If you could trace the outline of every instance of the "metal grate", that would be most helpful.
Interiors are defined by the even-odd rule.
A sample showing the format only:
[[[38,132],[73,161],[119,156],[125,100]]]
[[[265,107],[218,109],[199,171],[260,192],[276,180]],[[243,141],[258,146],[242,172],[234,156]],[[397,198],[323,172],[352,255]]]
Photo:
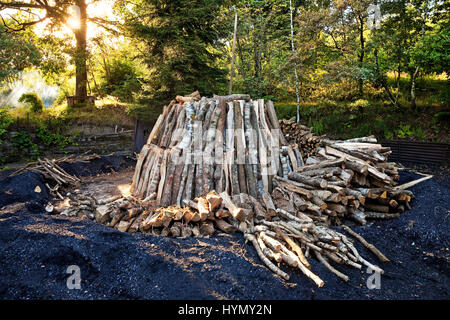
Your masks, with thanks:
[[[382,146],[391,147],[392,153],[389,158],[390,161],[401,162],[444,164],[450,163],[450,156],[449,145],[442,143],[433,143],[412,141],[392,140],[381,141]]]

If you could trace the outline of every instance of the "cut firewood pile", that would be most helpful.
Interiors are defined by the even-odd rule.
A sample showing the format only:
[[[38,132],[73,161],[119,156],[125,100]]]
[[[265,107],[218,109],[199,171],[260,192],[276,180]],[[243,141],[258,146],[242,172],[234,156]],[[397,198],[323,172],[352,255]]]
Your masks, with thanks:
[[[274,184],[276,188],[272,195],[277,205],[289,211],[304,210],[315,213],[312,218],[323,222],[340,225],[343,218],[348,218],[360,224],[365,225],[368,219],[387,219],[399,217],[406,209],[410,209],[410,202],[414,195],[403,186],[395,186],[395,182],[398,178],[398,167],[395,163],[387,162],[388,157],[391,152],[389,147],[382,147],[373,136],[357,138],[341,141],[328,139],[324,136],[319,137],[312,135],[311,129],[300,125],[291,126],[292,119],[287,122],[280,121],[281,128],[296,138],[291,144],[291,148],[296,152],[299,145],[308,146],[308,140],[315,141],[306,161],[306,165],[299,167],[284,178],[275,177]],[[292,132],[293,127],[298,133]]]
[[[302,125],[296,122],[295,117],[288,120],[286,119],[279,120],[280,126],[283,133],[286,139],[296,152],[300,152],[301,158],[305,164],[309,164],[308,158],[317,154],[317,150],[320,146],[323,136],[316,136],[313,132],[313,128]]]
[[[382,269],[370,263],[359,254],[350,238],[330,227],[330,225],[341,225],[347,218],[364,225],[368,219],[396,217],[408,207],[413,194],[394,182],[398,177],[396,164],[386,162],[390,149],[380,146],[372,136],[343,141],[333,141],[321,138],[308,155],[309,163],[303,164],[302,144],[291,143],[283,136],[272,102],[262,100],[252,101],[248,95],[215,96],[211,98],[202,97],[196,92],[188,96],[179,96],[164,108],[138,158],[131,186],[131,196],[101,200],[71,197],[63,215],[80,215],[125,232],[141,232],[173,237],[210,236],[217,232],[243,232],[246,240],[252,243],[261,259],[269,269],[282,278],[289,279],[289,275],[281,269],[281,263],[297,268],[320,287],[325,284],[312,270],[308,259],[314,257],[340,278],[347,282],[348,277],[333,266],[341,264],[361,269],[363,265],[383,273]],[[347,226],[342,224],[343,230],[359,241],[384,263],[389,261],[382,253]]]

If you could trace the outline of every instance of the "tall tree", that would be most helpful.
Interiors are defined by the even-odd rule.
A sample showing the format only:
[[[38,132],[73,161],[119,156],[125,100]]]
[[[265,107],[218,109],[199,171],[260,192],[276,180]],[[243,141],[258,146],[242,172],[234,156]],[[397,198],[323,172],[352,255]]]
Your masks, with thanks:
[[[147,93],[149,105],[159,107],[178,94],[188,94],[196,90],[200,91],[202,95],[208,95],[219,89],[226,90],[226,71],[217,67],[215,63],[218,57],[214,47],[220,45],[219,40],[225,37],[232,30],[227,29],[228,25],[219,21],[221,8],[225,1],[209,0],[141,0],[131,3],[127,2],[128,6],[123,6],[121,2],[116,3],[125,21],[124,25],[126,33],[137,41],[137,46],[140,50],[140,54],[150,70]]]
[[[241,0],[236,2],[240,18],[237,41],[236,84],[242,90],[251,94],[256,97],[261,97],[269,95],[281,95],[281,91],[286,91],[290,84],[295,83],[293,68],[294,64],[289,61],[291,55],[290,1],[282,0]],[[303,0],[292,0],[292,6],[293,20],[297,15],[297,10]],[[294,22],[294,33],[297,29]]]
[[[0,24],[0,83],[4,81],[11,82],[16,79],[20,72],[24,70],[25,68],[39,65],[40,56],[38,48],[30,41],[26,39],[20,34],[5,33],[5,28]]]
[[[70,14],[70,9],[75,7],[79,14],[77,14],[79,21],[77,28],[72,28],[76,41],[76,49],[73,55],[74,62],[76,69],[76,90],[75,95],[81,100],[87,99],[87,60],[88,56],[87,45],[87,22],[90,21],[102,25],[106,23],[95,17],[88,17],[88,3],[86,0],[61,0],[57,1],[37,0],[31,0],[29,1],[0,1],[0,14],[5,30],[9,32],[17,32],[22,31],[29,27],[48,21],[55,26],[60,26],[67,23],[67,20],[74,17]],[[99,0],[94,0],[89,3],[90,4]],[[8,23],[5,17],[8,17]]]
[[[420,73],[444,72],[446,68],[432,68],[428,57],[439,55],[443,58],[447,56],[445,47],[448,42],[448,33],[444,27],[448,18],[447,10],[449,5],[442,1],[428,0],[405,0],[393,1],[381,0],[383,17],[381,30],[374,33],[371,46],[374,47],[376,79],[383,84],[392,103],[398,106],[398,94],[399,88],[398,83],[402,72],[409,74],[410,82],[409,90],[411,107],[416,110],[416,81]],[[394,96],[386,82],[385,75],[389,71],[395,71],[397,75],[397,94]]]

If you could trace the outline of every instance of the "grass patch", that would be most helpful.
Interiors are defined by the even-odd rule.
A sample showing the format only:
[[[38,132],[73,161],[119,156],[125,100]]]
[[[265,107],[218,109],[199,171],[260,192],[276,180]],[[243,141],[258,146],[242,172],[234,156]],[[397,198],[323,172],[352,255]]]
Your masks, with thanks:
[[[323,105],[318,103],[301,103],[300,110],[301,123],[314,128],[314,132],[319,135],[326,134],[335,139],[346,139],[354,137],[373,135],[380,139],[409,139],[422,141],[439,142],[449,143],[449,130],[448,111],[439,111],[441,107],[434,107],[422,108],[418,114],[405,107],[396,110],[390,104],[373,100],[366,100],[363,102],[341,102],[334,104]],[[275,103],[275,108],[279,119],[289,119],[296,116],[296,102],[283,103]]]
[[[8,110],[9,116],[16,121],[22,122],[27,122],[30,127],[37,127],[44,123],[57,123],[60,125],[90,124],[98,126],[113,126],[117,124],[123,127],[133,128],[134,124],[134,119],[128,115],[128,110],[132,105],[129,103],[120,102],[112,97],[108,97],[95,101],[95,106],[91,105],[81,105],[75,106],[69,109],[65,100],[61,104],[45,108],[39,113],[32,113],[29,108],[22,106],[23,107],[12,108]]]
[[[361,98],[356,97],[346,100],[332,99],[330,94],[324,94],[331,92],[333,88],[329,88],[325,93],[314,98],[304,98],[300,105],[300,113],[301,123],[313,127],[316,134],[326,134],[333,138],[344,139],[360,136],[374,135],[379,139],[411,139],[423,141],[450,143],[449,133],[450,93],[448,89],[449,80],[446,75],[421,77],[416,82],[416,99],[417,111],[412,111],[410,107],[410,80],[408,75],[403,74],[399,82],[399,98],[400,108],[394,108],[388,100],[383,89],[370,86],[364,88],[365,96]],[[293,99],[274,103],[279,119],[289,119],[296,116],[297,102]],[[394,75],[390,74],[388,78],[388,82],[392,89],[396,86]]]

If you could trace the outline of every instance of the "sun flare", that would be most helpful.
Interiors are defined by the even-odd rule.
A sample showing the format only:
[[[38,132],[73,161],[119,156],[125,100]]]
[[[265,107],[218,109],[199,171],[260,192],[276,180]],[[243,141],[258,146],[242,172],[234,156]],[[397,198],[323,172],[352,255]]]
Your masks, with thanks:
[[[62,37],[67,34],[70,34],[74,31],[80,28],[80,14],[79,9],[75,6],[71,6],[68,11],[69,18],[64,23],[61,31],[55,31],[54,29],[48,30],[47,27],[50,22],[39,24],[35,26],[35,33],[43,35],[51,32],[53,36]],[[89,18],[99,18],[106,21],[117,21],[118,17],[113,13],[113,6],[111,1],[106,0],[101,2],[88,1],[87,13]],[[104,29],[95,23],[88,20],[87,25],[87,40],[92,39],[98,36],[102,33]]]
[[[80,23],[79,19],[73,18],[72,17],[67,20],[67,24],[71,29],[75,30],[80,28]]]

